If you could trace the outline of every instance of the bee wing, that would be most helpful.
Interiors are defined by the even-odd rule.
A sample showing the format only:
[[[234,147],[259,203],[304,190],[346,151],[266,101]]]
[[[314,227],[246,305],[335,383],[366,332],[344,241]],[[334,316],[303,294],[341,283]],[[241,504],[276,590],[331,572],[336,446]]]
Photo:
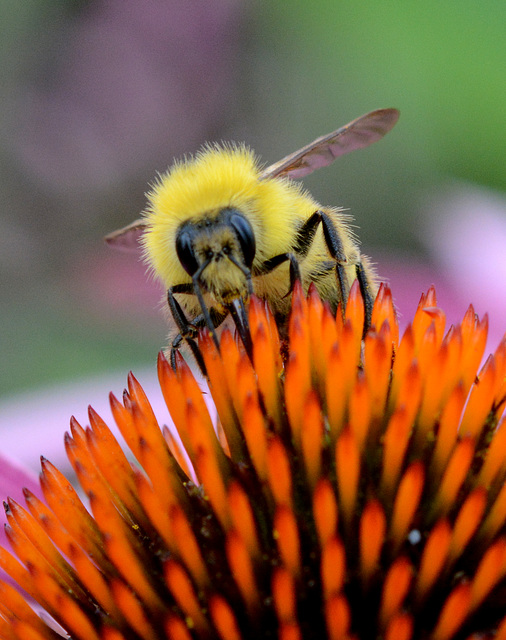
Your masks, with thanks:
[[[146,222],[142,219],[138,219],[126,226],[109,234],[104,238],[107,243],[115,248],[128,251],[134,250],[138,250],[140,245],[140,239],[146,228]]]
[[[260,175],[260,179],[265,179],[282,176],[298,179],[303,177],[322,167],[330,165],[336,158],[352,151],[366,147],[379,140],[394,127],[401,113],[396,109],[378,109],[362,116],[333,132],[316,139],[311,143],[266,168]]]

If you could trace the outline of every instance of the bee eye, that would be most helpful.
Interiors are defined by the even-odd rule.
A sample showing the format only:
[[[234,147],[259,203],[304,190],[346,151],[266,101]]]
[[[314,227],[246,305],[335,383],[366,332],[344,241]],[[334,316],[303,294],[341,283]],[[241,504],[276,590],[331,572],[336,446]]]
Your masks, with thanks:
[[[176,251],[181,264],[188,274],[191,276],[196,272],[199,266],[197,259],[196,259],[190,235],[188,232],[178,233],[176,240]]]
[[[229,222],[235,232],[240,244],[244,259],[245,265],[249,268],[251,268],[256,250],[256,243],[253,229],[248,220],[242,215],[238,213],[233,213],[230,217]]]

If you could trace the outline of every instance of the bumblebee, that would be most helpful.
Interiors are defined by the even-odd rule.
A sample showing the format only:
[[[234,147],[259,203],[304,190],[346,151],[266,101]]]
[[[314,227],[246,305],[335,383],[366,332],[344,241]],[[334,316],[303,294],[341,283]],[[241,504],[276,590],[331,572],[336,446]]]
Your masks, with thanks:
[[[161,279],[167,290],[168,307],[177,327],[177,333],[172,341],[171,361],[175,364],[175,352],[186,339],[196,358],[200,360],[195,340],[199,328],[207,326],[218,346],[216,330],[228,317],[232,318],[245,345],[249,350],[249,335],[245,305],[252,293],[268,302],[281,329],[285,328],[290,306],[290,294],[296,280],[300,280],[305,291],[312,282],[335,314],[339,304],[345,305],[351,285],[357,278],[365,302],[366,326],[370,323],[373,302],[377,289],[376,277],[367,257],[361,255],[356,238],[350,227],[351,217],[340,208],[321,206],[296,180],[332,163],[339,156],[370,145],[383,137],[397,122],[400,113],[395,109],[374,110],[263,169],[253,152],[243,145],[207,145],[193,157],[177,162],[156,181],[148,195],[148,206],[140,219],[106,237],[106,241],[113,246],[128,248],[142,246],[145,260],[154,274]]]

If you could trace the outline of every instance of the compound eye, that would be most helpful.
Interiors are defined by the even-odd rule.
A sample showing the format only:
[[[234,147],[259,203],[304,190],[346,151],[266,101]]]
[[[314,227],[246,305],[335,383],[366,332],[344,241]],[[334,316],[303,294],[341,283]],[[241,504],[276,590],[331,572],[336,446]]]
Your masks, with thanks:
[[[176,251],[181,264],[187,273],[191,276],[196,272],[199,266],[197,259],[196,259],[190,235],[188,232],[183,232],[178,234],[176,240]]]
[[[230,216],[229,223],[233,228],[239,241],[243,255],[245,264],[249,268],[251,268],[255,255],[256,249],[256,244],[254,232],[252,227],[248,220],[243,215],[235,213]]]

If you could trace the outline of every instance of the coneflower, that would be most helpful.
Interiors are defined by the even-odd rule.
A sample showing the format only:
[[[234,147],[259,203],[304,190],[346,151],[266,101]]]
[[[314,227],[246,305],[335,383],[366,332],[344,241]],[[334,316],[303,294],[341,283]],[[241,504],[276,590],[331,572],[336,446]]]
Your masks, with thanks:
[[[506,344],[504,340],[480,369],[487,337],[487,319],[478,320],[471,306],[460,324],[445,331],[445,317],[431,288],[421,301],[401,340],[389,288],[382,286],[375,303],[371,328],[362,341],[365,308],[355,282],[343,317],[334,318],[312,290],[307,299],[295,288],[285,364],[275,323],[266,307],[255,299],[250,303],[251,360],[228,331],[222,335],[219,352],[207,334],[199,342],[219,423],[212,420],[196,379],[180,357],[175,373],[161,354],[158,363],[160,386],[179,437],[159,426],[143,390],[131,374],[122,401],[110,395],[113,416],[136,461],[125,454],[102,419],[90,409],[90,427],[82,428],[74,419],[65,440],[67,453],[89,503],[84,504],[71,484],[45,458],[42,462],[41,484],[46,504],[26,490],[26,507],[7,500],[8,536],[16,556],[1,549],[0,565],[24,589],[24,596],[9,584],[0,584],[0,638],[7,640],[55,640],[63,636],[81,640],[159,640],[275,638],[282,640],[315,639],[506,639],[506,424],[501,419],[506,395]]]

